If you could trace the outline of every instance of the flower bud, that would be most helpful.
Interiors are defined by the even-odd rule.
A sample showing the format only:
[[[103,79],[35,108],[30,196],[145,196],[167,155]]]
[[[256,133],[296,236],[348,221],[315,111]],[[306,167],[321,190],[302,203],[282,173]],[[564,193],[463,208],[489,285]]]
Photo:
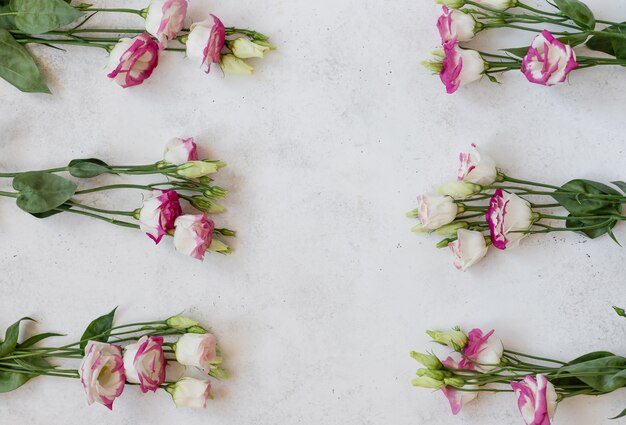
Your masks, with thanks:
[[[424,369],[420,369],[415,373],[420,377],[427,377],[440,381],[442,381],[448,377],[452,376],[449,372],[445,371],[437,370]]]
[[[443,70],[443,63],[440,61],[422,61],[420,64],[425,68],[435,74],[440,74]]]
[[[226,54],[221,56],[220,63],[222,70],[226,73],[245,75],[252,75],[254,71],[254,68],[248,65],[246,62],[232,54]]]
[[[262,58],[271,50],[269,46],[261,45],[251,41],[246,37],[241,37],[234,40],[228,42],[228,46],[232,52],[235,56],[241,59],[254,58]]]
[[[186,329],[187,333],[194,334],[204,334],[208,333],[208,331],[200,326],[196,325],[194,326],[192,326]]]
[[[443,380],[445,384],[445,385],[454,387],[459,388],[464,387],[462,386],[466,383],[463,379],[456,377],[452,378],[446,378]]]
[[[203,196],[194,196],[189,199],[192,206],[200,211],[207,213],[222,213],[225,209],[220,205]]]
[[[224,199],[228,193],[228,190],[222,188],[217,186],[211,186],[213,187],[208,187],[204,192],[204,196],[210,198],[220,199]]]
[[[170,327],[179,330],[186,330],[192,327],[200,324],[196,321],[180,315],[179,315],[168,318],[165,323]]]
[[[430,233],[433,231],[429,229],[425,229],[421,223],[419,223],[417,224],[411,228],[411,232],[418,233]]]
[[[213,238],[211,243],[209,247],[208,246],[207,251],[220,253],[221,254],[228,255],[232,252],[229,246],[217,239]]]
[[[418,387],[433,389],[437,390],[442,388],[446,385],[443,382],[429,377],[423,376],[425,377],[420,377],[412,379],[412,385]]]
[[[431,370],[438,370],[444,368],[441,362],[435,355],[429,354],[423,354],[414,351],[410,353],[411,357],[417,361],[424,366]]]
[[[200,161],[197,160],[193,161],[189,161],[184,164],[180,165],[176,170],[177,175],[182,177],[194,179],[195,178],[199,178],[205,176],[209,174],[215,173],[222,168],[226,166],[225,162],[219,161]]]
[[[458,230],[461,229],[466,229],[470,226],[468,222],[454,222],[447,225],[441,227],[435,230],[434,233],[441,235],[456,235]]]
[[[434,1],[438,4],[444,5],[450,8],[454,9],[458,9],[464,6],[466,1],[462,0],[436,0]]]
[[[427,334],[432,338],[434,342],[444,345],[446,345],[456,350],[460,350],[466,346],[468,341],[468,336],[463,332],[457,328],[450,331],[443,332],[433,331],[426,331]]]
[[[437,192],[441,194],[446,196],[450,196],[456,198],[466,198],[481,192],[482,188],[481,186],[476,184],[462,181],[451,181],[447,183],[438,187]]]

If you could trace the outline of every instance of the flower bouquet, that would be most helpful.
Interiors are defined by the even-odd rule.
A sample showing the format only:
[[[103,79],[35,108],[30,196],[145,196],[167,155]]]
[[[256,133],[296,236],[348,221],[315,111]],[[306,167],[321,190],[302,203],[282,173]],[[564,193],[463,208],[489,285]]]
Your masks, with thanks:
[[[221,366],[222,360],[216,337],[203,328],[195,321],[179,315],[162,320],[113,326],[115,310],[96,319],[89,324],[79,341],[59,346],[38,346],[42,341],[63,335],[49,332],[33,335],[18,342],[20,338],[20,323],[34,320],[26,316],[7,328],[4,340],[0,344],[0,392],[9,392],[17,389],[34,377],[47,376],[79,379],[85,391],[88,404],[99,403],[111,409],[115,400],[121,396],[126,386],[137,386],[142,393],[164,390],[171,394],[175,404],[180,407],[205,407],[207,399],[211,397],[211,381],[206,378],[227,379],[227,374]],[[194,367],[202,371],[205,377],[200,379],[183,375],[184,366]],[[59,366],[58,362],[67,363],[77,362],[77,370],[69,365]]]
[[[268,37],[255,31],[226,26],[213,14],[185,28],[188,0],[151,0],[146,8],[139,10],[124,8],[99,8],[85,2],[73,7],[68,0],[0,0],[0,76],[23,92],[51,93],[33,58],[25,48],[25,44],[40,44],[51,47],[70,45],[101,48],[110,53],[107,76],[124,88],[138,85],[151,76],[159,61],[159,55],[164,50],[185,53],[187,57],[208,74],[212,64],[218,64],[224,73],[253,74],[253,68],[243,59],[262,58],[273,48]],[[100,28],[87,25],[91,18],[97,13],[122,13],[136,15],[145,20],[143,28]],[[178,43],[174,47],[171,42]]]
[[[549,86],[564,82],[571,71],[606,65],[626,65],[626,24],[597,19],[589,7],[580,0],[563,0],[545,1],[550,10],[534,8],[518,0],[435,0],[443,6],[443,13],[437,23],[443,48],[432,53],[436,59],[422,63],[426,67],[439,75],[448,93],[453,93],[461,86],[478,80],[485,76],[490,80],[497,83],[496,75],[513,70],[520,70],[529,82]],[[480,32],[498,28],[508,28],[520,31],[527,31],[537,34],[529,46],[518,48],[503,48],[501,53],[492,53],[469,49],[465,46]],[[577,56],[574,50],[579,45],[611,56]]]
[[[14,198],[19,208],[38,218],[47,218],[60,213],[82,215],[98,219],[118,226],[141,230],[157,244],[166,236],[172,236],[176,251],[203,261],[206,251],[230,254],[230,247],[214,236],[226,237],[235,236],[235,231],[225,228],[217,228],[208,214],[221,213],[225,209],[215,201],[226,197],[227,190],[211,184],[212,180],[209,176],[226,166],[225,162],[214,160],[199,160],[194,139],[184,139],[172,139],[166,146],[163,159],[155,164],[123,166],[110,165],[99,159],[92,158],[71,160],[67,166],[39,171],[12,173],[0,173],[0,178],[11,178],[14,191],[0,191],[0,196]],[[82,200],[84,196],[92,193],[123,189],[149,191],[148,195],[144,197],[142,206],[133,210],[107,209],[90,205]],[[66,172],[82,181],[106,174],[134,176],[153,175],[158,177],[158,181],[150,184],[139,184],[121,183],[79,189],[75,182],[58,174]],[[196,212],[191,214],[183,214],[181,201],[186,201]]]
[[[519,410],[526,425],[550,425],[555,414],[558,403],[566,399],[583,395],[603,396],[626,386],[626,358],[604,351],[588,353],[570,361],[561,361],[522,353],[506,349],[500,339],[496,337],[493,330],[486,333],[479,329],[473,329],[468,334],[455,327],[452,331],[442,332],[426,331],[434,342],[449,347],[454,352],[443,360],[435,355],[412,352],[411,356],[426,368],[417,370],[417,377],[412,382],[414,386],[441,391],[448,400],[453,414],[458,414],[464,405],[476,399],[480,392],[513,393],[517,396]],[[624,309],[614,307],[618,314],[624,316]],[[626,410],[612,419],[626,416]]]
[[[424,194],[417,198],[418,207],[406,214],[410,217],[419,219],[419,223],[411,229],[415,232],[430,233],[449,236],[436,245],[440,248],[449,247],[454,255],[454,263],[457,268],[464,271],[482,259],[487,253],[490,245],[501,251],[517,247],[522,239],[530,235],[557,232],[576,232],[593,239],[607,234],[617,242],[613,229],[618,222],[626,220],[622,212],[622,205],[626,203],[626,182],[616,181],[612,183],[615,188],[603,183],[581,179],[576,179],[559,186],[510,177],[496,167],[495,161],[487,155],[481,154],[473,144],[472,151],[460,154],[460,164],[457,179],[437,188],[437,193]],[[557,209],[565,210],[567,215],[559,215],[550,212]],[[554,222],[562,222],[563,226],[555,226]]]

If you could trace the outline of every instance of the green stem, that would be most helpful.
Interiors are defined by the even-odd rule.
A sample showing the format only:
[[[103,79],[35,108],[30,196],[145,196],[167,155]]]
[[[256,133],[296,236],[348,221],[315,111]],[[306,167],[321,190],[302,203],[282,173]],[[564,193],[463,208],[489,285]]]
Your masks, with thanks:
[[[50,40],[34,38],[17,38],[16,41],[23,44],[33,43],[40,44],[50,44],[54,45],[58,44],[63,45],[72,45],[90,47],[97,47],[102,48],[109,51],[109,45],[99,44],[87,42],[83,42],[76,40]]]
[[[44,173],[52,173],[63,172],[67,171],[68,167],[61,167],[57,168],[54,168],[42,170],[37,171],[39,172]],[[0,178],[13,178],[21,174],[25,174],[22,172],[16,172],[14,173],[0,173]]]
[[[56,210],[87,216],[94,218],[111,223],[118,226],[136,229],[140,229],[140,226],[136,224],[118,220],[111,218],[92,213],[85,211],[81,211],[73,209],[65,208],[56,208]]]
[[[12,192],[0,191],[0,196],[15,198],[17,198],[19,194],[18,192]]]
[[[135,212],[129,211],[125,211],[107,210],[89,206],[75,202],[70,200],[66,203],[73,206],[91,211],[103,213],[107,214],[127,216],[133,217]]]
[[[142,12],[141,10],[125,8],[94,8],[88,7],[90,8],[81,8],[82,11],[87,12],[96,12],[119,13],[128,13],[135,14],[141,16],[142,16]]]

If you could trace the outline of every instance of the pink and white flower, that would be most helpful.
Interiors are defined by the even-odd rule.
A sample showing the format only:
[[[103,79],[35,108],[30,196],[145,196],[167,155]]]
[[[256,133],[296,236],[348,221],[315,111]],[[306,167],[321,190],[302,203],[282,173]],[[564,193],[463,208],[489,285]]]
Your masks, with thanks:
[[[80,380],[86,392],[89,406],[95,402],[99,403],[112,410],[114,400],[122,394],[125,383],[124,363],[122,357],[122,351],[121,347],[101,342],[89,341],[85,349],[85,355],[79,369]]]
[[[478,391],[473,391],[478,389],[477,385],[463,385],[463,389],[468,391],[462,391],[458,390],[453,387],[447,386],[441,390],[448,401],[450,405],[451,409],[453,415],[456,415],[462,410],[463,406],[469,403],[474,400],[478,397]]]
[[[181,215],[175,220],[174,243],[176,250],[184,254],[203,261],[206,250],[210,246],[213,239],[214,223],[206,214],[201,214],[197,215]]]
[[[473,329],[467,334],[468,340],[467,344],[461,350],[462,356],[457,363],[454,359],[449,358],[443,362],[444,366],[454,369],[475,370],[485,372],[495,369],[500,362],[503,354],[504,349],[501,340],[494,336],[493,330],[486,334],[479,329]]]
[[[570,45],[566,45],[558,40],[548,31],[544,30],[541,34],[537,35],[534,40],[522,62],[522,71],[530,82],[543,85],[550,86],[564,82],[570,72],[578,66],[575,53],[573,49]]]
[[[435,230],[444,225],[451,223],[455,219],[458,212],[458,206],[451,197],[434,194],[425,194],[417,197],[418,207],[417,205],[418,214],[417,218],[419,219],[422,228],[429,230]]]
[[[446,87],[446,91],[450,94],[456,92],[459,87],[478,80],[482,77],[486,68],[486,64],[481,56],[477,51],[459,48],[456,38],[451,40],[443,43],[444,55],[440,76],[441,80]]]
[[[111,51],[109,60],[107,76],[112,79],[119,85],[124,88],[135,86],[140,84],[151,76],[158,63],[158,54],[159,48],[156,42],[146,32],[133,38],[122,38]]]
[[[173,138],[166,144],[163,156],[165,162],[175,165],[181,165],[189,161],[193,161],[198,160],[197,147],[193,138],[181,139],[183,138]]]
[[[481,232],[464,229],[459,229],[457,232],[457,240],[452,242],[448,245],[454,256],[454,265],[459,270],[464,271],[484,258],[488,251],[487,245],[484,236]]]
[[[200,380],[188,377],[184,377],[175,383],[167,387],[167,391],[172,395],[173,400],[177,407],[187,407],[202,408],[206,407],[206,402],[211,396],[211,383],[207,380]]]
[[[525,377],[523,381],[519,382],[511,382],[511,386],[518,397],[518,406],[521,414],[526,425],[550,425],[556,411],[557,403],[557,395],[554,386],[542,375],[537,375],[536,378],[530,375]]]
[[[447,42],[454,39],[459,42],[471,41],[480,29],[478,22],[474,19],[472,15],[461,10],[449,9],[446,5],[442,6],[443,12],[437,22],[437,26],[443,43]]]
[[[488,186],[494,183],[497,178],[497,170],[495,161],[490,157],[486,155],[482,155],[478,150],[476,144],[471,145],[472,150],[469,152],[464,152],[459,154],[460,163],[457,180],[478,184],[482,186]]]
[[[179,32],[183,29],[188,6],[188,0],[152,0],[148,8],[146,19],[146,31],[154,36],[159,42],[159,48],[164,49],[169,41],[175,38]]]
[[[176,361],[184,365],[197,367],[203,370],[207,373],[211,370],[211,365],[217,358],[217,340],[215,336],[209,333],[201,334],[188,333],[180,337],[175,346]]]
[[[534,215],[529,202],[521,198],[515,194],[506,192],[501,189],[497,189],[492,197],[490,201],[490,205],[486,213],[486,220],[489,226],[493,245],[499,249],[510,249],[518,246],[520,241],[529,234],[523,232],[529,230],[534,221]]]
[[[175,228],[175,222],[182,213],[178,192],[172,190],[153,190],[151,194],[144,199],[139,215],[140,229],[148,235],[157,244],[161,241],[162,237],[170,231]]]
[[[205,68],[205,72],[209,74],[211,64],[220,62],[221,52],[225,43],[225,28],[223,23],[215,15],[210,15],[210,18],[202,22],[195,23],[191,25],[186,44],[186,49],[187,57]]]
[[[123,359],[126,376],[126,380],[131,383],[139,384],[142,392],[145,393],[151,391],[155,392],[165,380],[166,372],[166,362],[163,350],[163,337],[159,336],[144,336],[135,343],[125,346]]]

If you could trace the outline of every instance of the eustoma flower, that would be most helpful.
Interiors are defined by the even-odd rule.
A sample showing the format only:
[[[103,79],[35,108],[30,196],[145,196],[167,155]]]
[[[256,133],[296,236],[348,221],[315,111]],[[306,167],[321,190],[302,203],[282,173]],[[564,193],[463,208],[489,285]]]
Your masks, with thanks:
[[[236,39],[228,42],[228,46],[232,52],[236,57],[241,59],[256,58],[263,58],[271,49],[271,47],[265,45],[261,45],[252,41],[245,37],[240,37]]]
[[[549,31],[545,30],[535,38],[528,52],[522,62],[522,71],[530,82],[543,85],[550,86],[564,82],[570,72],[578,66],[575,54],[572,47],[557,40]]]
[[[168,41],[174,39],[184,26],[184,22],[187,12],[188,4],[188,0],[152,0],[148,8],[146,18],[146,28],[147,32],[153,35],[159,42],[159,47],[162,49],[166,47]]]
[[[184,254],[192,257],[196,259],[203,260],[206,251],[209,247],[213,239],[214,223],[206,213],[197,215],[183,215],[177,218],[175,222],[174,243],[176,250]]]
[[[471,40],[481,28],[481,24],[476,21],[472,15],[461,10],[450,9],[446,6],[442,6],[443,12],[437,22],[437,26],[443,43],[453,40],[460,42],[463,42]]]
[[[112,79],[119,85],[124,88],[130,87],[138,85],[151,76],[158,63],[158,54],[159,48],[155,41],[147,33],[143,33],[132,39],[126,38],[122,38],[111,51],[108,69],[108,77]]]
[[[178,192],[171,190],[154,190],[144,201],[141,209],[139,215],[140,228],[157,244],[161,241],[162,237],[169,232],[174,229],[176,220],[182,213]]]
[[[165,162],[175,165],[181,165],[189,161],[194,161],[198,160],[197,147],[193,138],[181,139],[183,138],[174,138],[167,143],[165,147],[163,158]]]
[[[122,394],[125,383],[124,363],[122,357],[122,350],[119,346],[93,341],[89,341],[85,348],[85,355],[79,369],[79,373],[81,381],[87,395],[88,404],[99,403],[112,410],[114,400]]]
[[[163,337],[159,336],[144,336],[135,343],[127,345],[124,350],[124,354],[123,358],[127,381],[131,383],[139,384],[142,392],[156,391],[165,380],[166,367],[166,363],[163,350]]]
[[[187,57],[204,68],[206,73],[210,73],[211,64],[216,64],[220,62],[221,52],[225,42],[225,28],[223,23],[215,15],[210,15],[210,18],[202,22],[195,23],[191,25],[186,44]]]
[[[184,365],[197,367],[203,370],[207,373],[211,370],[211,364],[217,360],[217,338],[212,334],[208,333],[200,334],[189,333],[180,337],[175,346],[176,361]]]
[[[511,386],[518,397],[518,406],[521,414],[526,425],[550,425],[556,410],[557,402],[557,395],[553,384],[548,381],[544,375],[539,374],[535,377],[528,374],[522,382],[511,382]]]
[[[529,230],[535,220],[534,215],[529,202],[521,198],[515,194],[506,192],[501,189],[497,189],[491,199],[489,208],[486,213],[486,220],[489,226],[491,235],[491,240],[495,248],[504,250],[516,247],[522,239],[529,234],[524,232]]]
[[[497,176],[497,170],[495,161],[490,157],[480,153],[475,144],[471,144],[472,150],[469,152],[464,152],[459,155],[460,164],[457,178],[459,181],[463,181],[478,184],[484,186],[492,185],[496,180]]]
[[[463,357],[458,364],[460,369],[477,370],[486,372],[495,369],[500,363],[503,352],[503,345],[500,339],[494,336],[493,330],[486,334],[479,329],[473,329],[468,334],[468,341],[466,346],[461,350]]]
[[[453,387],[447,386],[441,390],[448,401],[450,405],[451,409],[453,415],[456,415],[462,410],[463,406],[475,400],[478,396],[478,392],[474,391],[479,388],[475,385],[464,385],[461,390],[458,390]]]
[[[454,256],[454,264],[457,269],[464,271],[481,260],[488,253],[488,248],[483,233],[465,229],[459,229],[457,232],[457,241],[450,242],[449,246]]]
[[[172,396],[173,400],[177,407],[191,407],[202,408],[206,407],[206,402],[211,396],[211,383],[207,380],[199,380],[194,378],[186,377],[181,379],[174,384],[168,386],[167,390]]]
[[[417,197],[418,206],[417,211],[419,220],[423,229],[433,230],[450,223],[454,220],[458,212],[458,208],[452,197],[433,194],[426,194]]]
[[[445,86],[447,93],[451,94],[457,91],[459,87],[471,83],[480,79],[483,75],[486,68],[486,63],[477,51],[464,49],[458,46],[456,39],[453,39],[443,44],[444,54],[440,76],[441,80]]]

